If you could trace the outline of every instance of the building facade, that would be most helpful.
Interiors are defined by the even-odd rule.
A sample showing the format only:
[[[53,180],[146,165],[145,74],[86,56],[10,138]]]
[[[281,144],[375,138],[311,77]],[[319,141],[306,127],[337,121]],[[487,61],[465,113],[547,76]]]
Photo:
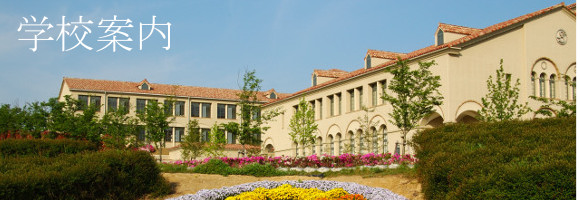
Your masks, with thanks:
[[[532,96],[571,101],[575,101],[576,61],[576,46],[575,4],[566,6],[563,3],[481,29],[440,23],[434,33],[434,45],[408,53],[368,50],[364,58],[363,68],[350,72],[335,69],[327,70],[314,70],[312,77],[312,86],[282,99],[263,105],[263,110],[279,108],[286,112],[277,118],[263,138],[263,149],[271,155],[281,155],[300,156],[312,154],[322,154],[337,155],[344,153],[401,153],[403,148],[400,131],[391,123],[389,113],[393,108],[381,98],[383,91],[393,76],[385,72],[385,68],[395,65],[398,58],[408,61],[411,68],[417,68],[418,62],[435,61],[436,65],[430,68],[434,74],[441,77],[442,86],[438,89],[444,98],[442,105],[435,107],[435,112],[420,121],[419,129],[440,126],[446,123],[468,123],[477,121],[477,111],[482,108],[481,99],[487,94],[486,80],[496,72],[502,59],[505,72],[511,75],[512,80],[519,79],[520,83],[519,103],[527,102],[534,111],[540,109],[540,103],[527,97]],[[304,145],[293,142],[289,135],[290,120],[301,98],[305,99],[313,107],[318,128],[315,134],[317,139],[314,144]],[[372,124],[370,138],[365,138],[358,119],[369,117]],[[532,112],[523,117],[527,119],[537,117]],[[414,153],[410,146],[406,146],[406,152]],[[414,133],[410,133],[406,139],[411,139]],[[369,108],[370,112],[363,111],[363,107]]]
[[[567,5],[563,3],[481,29],[440,23],[434,31],[434,44],[412,52],[405,53],[374,50],[368,50],[361,69],[349,72],[338,69],[316,70],[311,74],[312,86],[292,94],[283,94],[270,90],[259,94],[262,111],[280,109],[285,112],[267,124],[271,127],[262,137],[262,150],[264,154],[273,155],[303,156],[313,154],[338,155],[344,153],[400,153],[404,147],[407,153],[414,153],[410,146],[403,147],[400,132],[389,120],[392,107],[380,97],[392,78],[384,69],[396,64],[397,59],[407,60],[411,68],[417,68],[418,62],[435,61],[436,65],[431,67],[433,74],[441,77],[441,86],[438,91],[444,96],[443,104],[435,107],[435,112],[419,121],[419,129],[441,126],[446,123],[468,123],[477,121],[477,111],[481,109],[481,98],[487,94],[486,80],[495,74],[502,59],[505,72],[521,82],[518,103],[528,103],[534,111],[540,109],[541,103],[530,99],[529,95],[557,100],[575,101],[576,63],[576,21],[575,4]],[[130,82],[64,78],[59,96],[61,101],[67,95],[85,102],[102,105],[101,114],[123,105],[129,107],[131,115],[143,108],[147,101],[155,100],[161,102],[172,96],[176,102],[172,109],[176,118],[166,138],[169,147],[178,147],[189,120],[198,119],[205,134],[214,123],[226,123],[239,120],[235,114],[241,111],[236,106],[238,99],[236,90],[157,84],[152,84],[145,80],[141,82]],[[304,145],[291,141],[289,123],[301,98],[309,102],[315,112],[315,118],[318,125],[315,144]],[[364,138],[360,120],[366,116],[369,120],[371,136]],[[225,136],[230,146],[236,143],[236,137],[229,134]],[[522,118],[529,119],[539,116],[529,113]],[[414,131],[406,139],[411,140]]]
[[[100,105],[99,116],[102,117],[106,112],[124,107],[128,109],[130,116],[136,117],[137,112],[144,110],[149,101],[165,102],[170,99],[174,101],[171,112],[175,119],[170,125],[170,129],[166,133],[165,141],[167,146],[170,150],[177,149],[187,131],[187,126],[190,120],[198,119],[203,141],[208,139],[210,130],[213,125],[232,122],[240,122],[239,116],[240,108],[236,105],[239,101],[240,90],[213,88],[187,86],[160,84],[150,83],[145,79],[140,82],[133,82],[68,78],[63,78],[58,101],[64,101],[67,95],[82,102],[87,105],[92,104]],[[228,155],[236,156],[237,150],[241,149],[236,135],[226,132],[225,136],[227,143],[226,147]],[[259,92],[258,96],[259,104],[266,103],[286,96],[289,94],[278,93],[273,89],[263,92]],[[137,139],[145,141],[145,130],[141,130]],[[179,151],[171,151],[174,155],[170,155],[171,159],[178,159],[180,155]]]

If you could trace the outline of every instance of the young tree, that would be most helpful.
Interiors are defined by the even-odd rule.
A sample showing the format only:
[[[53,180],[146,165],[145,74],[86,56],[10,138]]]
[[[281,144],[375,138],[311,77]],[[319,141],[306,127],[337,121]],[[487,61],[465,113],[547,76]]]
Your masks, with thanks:
[[[401,130],[401,136],[403,143],[403,156],[405,152],[407,141],[407,134],[413,129],[417,127],[420,120],[434,111],[434,105],[438,105],[442,104],[442,97],[438,90],[441,85],[439,76],[434,76],[429,69],[432,65],[436,65],[434,61],[426,62],[418,62],[418,69],[412,71],[405,60],[399,60],[394,68],[388,68],[386,71],[394,76],[387,88],[395,94],[393,96],[384,91],[382,98],[391,104],[393,109],[389,115],[392,119],[388,120]]]
[[[519,104],[517,103],[519,95],[519,88],[520,83],[518,78],[512,87],[511,80],[511,76],[505,73],[503,67],[503,58],[500,61],[500,68],[496,72],[496,78],[494,83],[491,74],[488,79],[487,82],[488,93],[482,99],[482,109],[478,111],[480,120],[490,122],[508,120],[521,117],[523,115],[531,111],[527,102],[524,104]]]
[[[299,103],[296,111],[292,117],[289,126],[291,130],[289,134],[292,141],[298,144],[308,145],[314,144],[316,136],[313,133],[317,130],[318,126],[314,119],[314,112],[311,106],[307,103],[303,97]],[[298,151],[298,145],[296,147],[296,151]]]
[[[196,119],[195,119],[188,122],[188,133],[185,137],[183,141],[181,142],[182,152],[182,159],[187,160],[192,160],[200,156],[203,152],[204,147],[204,143],[201,139],[201,134],[198,120]]]
[[[243,77],[243,84],[241,87],[241,92],[237,94],[240,101],[236,104],[240,107],[241,112],[238,114],[240,117],[240,123],[232,122],[223,125],[227,131],[232,133],[238,136],[240,144],[242,144],[244,155],[248,154],[247,153],[245,144],[256,145],[261,145],[261,134],[269,128],[268,126],[264,126],[268,121],[282,113],[277,109],[271,110],[265,113],[261,113],[258,97],[258,94],[261,89],[260,83],[263,81],[255,76],[255,70],[252,71],[246,71]]]
[[[59,102],[57,98],[52,98],[47,102],[46,106],[50,107],[50,117],[48,121],[48,126],[49,130],[70,135],[75,138],[83,138],[93,142],[100,142],[102,130],[97,116],[97,112],[100,108],[101,105],[93,105],[95,104],[86,105],[75,99],[74,99],[67,95],[64,102]],[[83,112],[76,112],[81,111]]]
[[[166,112],[167,108],[170,104],[164,103],[160,103],[156,101],[148,101],[147,105],[144,112],[139,112],[137,115],[140,120],[145,126],[147,134],[146,136],[148,140],[154,142],[155,147],[159,150],[159,158],[162,162],[162,150],[165,146],[165,140],[166,130],[170,128],[169,125],[175,118],[173,118],[171,113]]]
[[[25,126],[28,131],[36,138],[40,138],[40,133],[45,130],[48,130],[48,122],[50,111],[48,106],[46,102],[34,102],[29,104],[25,107],[26,113],[26,117]]]
[[[535,111],[535,114],[538,114],[550,117],[553,115],[552,111],[554,107],[558,108],[560,109],[555,109],[555,117],[575,117],[576,115],[576,102],[574,101],[555,100],[546,98],[542,98],[533,96],[530,96],[530,98],[541,102],[545,104],[541,106],[539,110]]]
[[[123,149],[127,147],[127,145],[131,143],[131,138],[135,139],[137,136],[137,129],[138,119],[135,118],[128,115],[128,109],[114,109],[116,110],[111,110],[106,113],[101,120],[100,123],[102,125],[103,131],[106,137],[103,138],[103,141],[106,146],[117,149]]]
[[[210,133],[210,140],[207,145],[204,146],[204,152],[205,152],[211,157],[217,157],[224,156],[224,152],[226,140],[225,137],[224,132],[217,123],[212,126]]]
[[[372,121],[369,116],[369,113],[375,111],[373,110],[369,110],[366,106],[362,106],[361,110],[365,111],[365,115],[361,116],[363,117],[358,117],[357,120],[358,121],[360,125],[360,129],[362,130],[362,135],[361,133],[362,140],[366,145],[365,147],[364,145],[360,147],[361,151],[365,150],[370,153],[371,152],[373,152],[373,147],[378,144],[378,136],[376,131],[377,130],[373,131],[372,127],[376,127],[378,123],[377,121]]]

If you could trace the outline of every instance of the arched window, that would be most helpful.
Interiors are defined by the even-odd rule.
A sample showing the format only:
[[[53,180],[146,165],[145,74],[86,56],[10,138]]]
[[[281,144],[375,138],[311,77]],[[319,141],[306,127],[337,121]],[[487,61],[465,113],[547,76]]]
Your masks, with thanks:
[[[349,143],[350,147],[350,153],[353,154],[355,153],[355,137],[352,131],[349,131],[348,134],[349,134],[350,144]]]
[[[377,131],[373,126],[372,131],[372,135],[373,151],[374,153],[378,153],[378,136]]]
[[[531,74],[531,94],[532,96],[536,96],[536,74],[537,73],[533,72]]]
[[[382,149],[383,153],[387,153],[388,151],[388,139],[387,134],[386,127],[384,127],[382,128],[383,142],[383,147]]]
[[[316,154],[316,147],[313,143],[311,146],[311,149],[312,155]]]
[[[437,33],[437,46],[444,44],[444,35],[442,30],[440,28]]]
[[[539,82],[539,86],[540,92],[539,90],[540,97],[546,97],[545,82],[546,78],[546,74],[544,73],[543,72],[540,76]]]
[[[556,94],[555,83],[555,74],[552,74],[550,77],[549,81],[550,93],[550,98],[554,98],[556,97],[555,92]]]
[[[372,68],[371,67],[372,63],[371,62],[371,56],[369,55],[367,55],[366,60],[366,69]]]
[[[569,76],[565,76],[564,78],[565,80],[565,84],[566,100],[570,100],[569,89],[570,91],[569,87],[570,83],[569,78],[570,80]]]
[[[141,85],[141,89],[144,90],[149,90],[149,88],[148,84],[144,83]]]
[[[328,143],[330,148],[329,149],[329,153],[332,157],[334,154],[334,143],[332,135],[329,135],[328,139]]]
[[[322,139],[320,136],[318,139],[318,144],[320,153],[322,154],[323,152],[323,148]]]
[[[576,89],[576,77],[574,77],[572,81],[572,91],[573,95],[572,96],[574,101],[576,98],[576,93],[575,95]]]
[[[340,133],[338,133],[336,137],[338,138],[336,138],[338,145],[338,154],[336,155],[341,155],[343,150],[342,143],[342,138]]]
[[[364,138],[362,131],[359,130],[359,135],[358,133],[359,139],[359,154],[362,154],[363,153],[364,145],[364,140],[363,136]]]
[[[270,97],[268,98],[272,99],[276,99],[277,97],[275,93],[273,91],[271,94],[270,92]]]

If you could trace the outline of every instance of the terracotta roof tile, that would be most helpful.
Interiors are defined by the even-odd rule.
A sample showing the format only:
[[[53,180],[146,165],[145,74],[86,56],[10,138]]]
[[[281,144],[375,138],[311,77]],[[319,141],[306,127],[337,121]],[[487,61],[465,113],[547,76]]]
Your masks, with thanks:
[[[407,55],[403,53],[401,53],[385,51],[378,50],[368,49],[366,55],[370,55],[372,57],[382,58],[395,60],[399,57],[403,57]]]
[[[461,26],[448,24],[443,23],[439,23],[438,29],[440,29],[444,31],[445,32],[458,33],[456,34],[469,35],[478,33],[482,30],[480,29],[474,28]]]
[[[237,95],[241,90],[213,88],[189,86],[173,85],[149,83],[150,90],[142,90],[138,88],[143,82],[148,82],[146,79],[140,82],[115,81],[107,80],[82,79],[78,78],[65,78],[63,80],[68,86],[70,90],[86,91],[105,92],[136,93],[158,95],[167,95],[184,96],[198,98],[218,99],[229,100],[239,100]],[[271,99],[266,98],[265,92],[260,92],[258,99],[264,102],[273,101]],[[290,94],[283,94],[277,93],[281,96],[287,96]]]
[[[326,70],[315,69],[313,73],[320,77],[338,78],[343,76],[347,74],[348,74],[348,72],[343,70],[338,69],[334,69]]]
[[[567,6],[567,7],[569,10],[575,14],[576,12],[576,3],[574,3]]]
[[[514,18],[491,26],[485,28],[480,31],[475,33],[458,39],[447,43],[442,45],[436,46],[432,45],[406,54],[406,55],[401,57],[402,60],[406,60],[439,50],[447,48],[461,45],[485,35],[493,33],[502,29],[510,26],[530,19],[561,7],[568,8],[563,4],[565,3],[561,3],[532,13],[531,13]],[[383,69],[396,63],[397,63],[397,60],[393,60],[376,66],[368,69],[363,68],[358,70],[353,71],[339,78],[316,85],[297,92],[292,94],[288,98],[300,95],[307,92],[319,89],[326,86],[339,82],[344,81],[357,76],[368,73]],[[286,99],[278,99],[278,100],[269,102],[263,105],[268,105],[277,102],[285,100]]]

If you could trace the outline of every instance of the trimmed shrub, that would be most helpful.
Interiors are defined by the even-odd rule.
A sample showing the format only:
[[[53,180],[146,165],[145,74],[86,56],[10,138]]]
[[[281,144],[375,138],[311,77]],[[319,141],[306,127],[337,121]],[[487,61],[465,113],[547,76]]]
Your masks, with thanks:
[[[154,196],[165,195],[171,191],[171,185],[161,176],[160,171],[152,157],[147,152],[133,151],[123,151],[111,150],[102,152],[93,152],[82,154],[65,154],[52,158],[33,156],[10,158],[0,160],[0,199],[136,199],[152,192]]]
[[[28,156],[34,155],[32,156],[54,157],[63,154],[73,154],[82,152],[87,151],[96,151],[99,149],[97,144],[87,141],[68,139],[55,140],[51,139],[40,140],[34,139],[7,139],[5,140],[0,140],[0,156],[3,158],[11,157]]]
[[[221,160],[217,159],[212,159],[207,162],[207,163],[196,166],[193,170],[194,173],[211,174],[219,174],[225,176],[232,174],[233,170],[230,166]]]
[[[414,136],[413,140],[418,159],[417,170],[426,199],[574,199],[576,194],[575,172],[576,162],[575,147],[576,143],[575,118],[552,118],[550,119],[537,119],[529,121],[513,121],[494,123],[454,124],[420,132]]]

